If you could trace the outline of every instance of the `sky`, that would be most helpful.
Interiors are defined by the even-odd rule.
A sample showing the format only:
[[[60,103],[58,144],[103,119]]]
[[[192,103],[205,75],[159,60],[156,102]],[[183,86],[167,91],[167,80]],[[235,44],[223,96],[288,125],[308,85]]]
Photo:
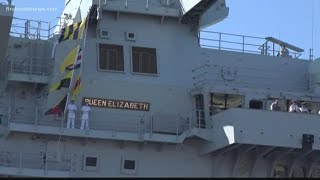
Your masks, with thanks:
[[[320,0],[247,0],[226,0],[226,3],[229,8],[229,16],[224,20],[206,29],[210,31],[220,32],[250,36],[255,36],[264,38],[270,36],[292,44],[305,50],[301,57],[307,59],[309,56],[309,49],[313,47],[315,59],[316,58],[320,57]],[[56,8],[52,11],[16,11],[14,16],[20,18],[32,19],[46,21],[50,21],[59,16],[63,10],[65,0],[13,0],[13,4],[18,8],[24,7],[43,8]],[[1,2],[6,0],[0,0]]]

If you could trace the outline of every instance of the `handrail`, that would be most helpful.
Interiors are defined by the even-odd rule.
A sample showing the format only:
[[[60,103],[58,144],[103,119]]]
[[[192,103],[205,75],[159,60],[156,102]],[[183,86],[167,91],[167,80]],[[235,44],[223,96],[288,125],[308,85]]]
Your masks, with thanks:
[[[50,21],[49,22],[45,21],[36,20],[20,18],[13,17],[13,21],[11,26],[10,35],[15,36],[33,39],[41,39],[46,40],[52,37],[55,33],[56,32],[51,32],[58,27],[60,27],[58,31],[60,31],[62,27],[61,19],[62,20],[66,19],[65,18],[59,17],[57,17]],[[51,27],[52,22],[57,21],[58,19],[59,23],[55,23],[55,25]]]
[[[212,49],[225,50],[234,51],[238,52],[247,53],[259,54],[271,56],[278,56],[280,50],[270,49],[270,46],[268,46],[268,42],[270,42],[274,48],[276,44],[272,42],[266,40],[265,38],[252,36],[243,35],[227,33],[218,32],[210,31],[201,31],[199,34],[199,44],[201,47],[214,48]],[[289,52],[290,56],[294,58],[299,58],[302,54],[298,52],[291,52],[293,51]]]
[[[110,130],[114,132],[136,132],[142,138],[144,133],[148,133],[152,136],[153,133],[171,133],[177,136],[181,134],[183,130],[186,126],[188,122],[188,116],[184,116],[173,114],[152,114],[151,116],[137,115],[133,115],[127,114],[127,115],[112,113],[107,116],[100,116],[97,114],[92,114],[89,120],[89,128],[92,130]],[[16,106],[17,110],[10,113],[15,115],[13,117],[10,121],[11,123],[32,124],[36,126],[55,126],[61,128],[61,130],[65,129],[65,118],[63,115],[59,121],[55,120],[56,116],[44,116],[45,109],[40,107],[36,107],[28,105],[25,106]],[[81,120],[80,116],[76,116],[75,123],[77,129],[79,129]],[[98,119],[95,117],[107,117],[102,119]]]
[[[45,152],[45,157],[40,153],[36,153],[16,152],[3,151],[1,152],[0,153],[0,166],[7,167],[12,167],[17,168],[18,171],[20,171],[24,168],[35,169],[43,169],[45,173],[48,171],[52,170],[65,171],[70,171],[71,165],[71,160],[69,159],[64,160],[60,161],[53,161],[51,162],[49,158],[50,154],[51,153]],[[56,167],[52,166],[49,166],[49,163],[56,163],[61,165]],[[63,156],[67,157],[69,154],[64,152]],[[69,166],[64,166],[67,165]]]
[[[50,65],[52,65],[52,63],[48,63],[48,61],[41,63],[34,63],[35,59],[47,59],[44,57],[28,57],[13,55],[15,56],[11,55],[9,56],[15,59],[23,58],[24,60],[19,59],[22,61],[12,60],[7,62],[7,73],[20,73],[32,75],[39,75],[46,76],[50,75],[51,71]]]
[[[123,6],[127,8],[128,8],[129,5],[134,4],[142,4],[140,5],[144,4],[145,8],[148,9],[153,3],[154,5],[154,1],[147,0],[141,1],[143,0],[130,0],[132,1],[124,0],[116,0],[120,3],[123,3]],[[165,0],[165,2],[162,1],[164,0],[159,0],[159,4],[163,6],[167,6],[168,7],[174,4],[175,0]],[[106,0],[105,2],[107,3],[109,1],[113,1],[111,0]],[[105,3],[102,5],[106,5]]]

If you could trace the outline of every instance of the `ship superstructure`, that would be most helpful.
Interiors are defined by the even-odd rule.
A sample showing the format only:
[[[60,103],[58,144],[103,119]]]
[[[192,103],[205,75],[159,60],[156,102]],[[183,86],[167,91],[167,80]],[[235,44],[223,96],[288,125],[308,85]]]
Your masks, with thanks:
[[[319,177],[320,121],[318,113],[320,98],[319,83],[320,63],[316,60],[299,59],[303,49],[272,37],[263,38],[205,31],[205,28],[221,21],[228,16],[229,9],[224,0],[66,0],[64,10],[57,24],[13,18],[12,12],[6,11],[12,4],[0,4],[1,37],[7,45],[1,44],[0,59],[1,66],[0,99],[1,136],[0,141],[0,174],[4,176],[39,177]],[[65,98],[68,105],[79,78],[81,74],[81,89],[74,98],[79,110],[83,102],[88,102],[91,109],[89,120],[89,130],[80,130],[80,110],[76,115],[76,129],[66,128],[66,114],[53,113],[46,114],[50,108],[54,113],[54,109]],[[75,47],[80,47],[74,52],[79,52],[81,47],[81,66],[73,71],[69,88],[52,89],[65,75],[65,70],[61,66]],[[305,103],[311,113],[288,113],[291,100]],[[72,24],[74,29],[84,27],[82,38],[71,38],[60,34],[69,32]],[[12,31],[16,27],[10,24],[12,20],[24,22],[23,33]],[[279,99],[281,111],[270,111],[269,108],[274,99]],[[279,46],[286,46],[290,52],[284,56],[279,51]],[[229,41],[239,37],[238,41]],[[58,42],[62,36],[65,40]]]

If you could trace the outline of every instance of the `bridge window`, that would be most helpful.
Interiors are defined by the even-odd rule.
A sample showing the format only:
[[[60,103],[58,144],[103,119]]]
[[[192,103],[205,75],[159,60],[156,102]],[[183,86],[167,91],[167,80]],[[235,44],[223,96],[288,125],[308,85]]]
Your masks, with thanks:
[[[292,178],[297,177],[297,178],[301,178],[306,177],[306,171],[304,167],[297,167],[295,168],[294,169],[294,170],[292,174]]]
[[[301,107],[302,105],[309,111],[305,111],[312,114],[318,114],[319,109],[317,104],[319,103],[308,101],[298,100],[297,102],[296,100],[296,104],[299,106],[297,107]],[[292,100],[287,100],[286,103],[286,108],[288,112],[289,110],[289,108],[292,103]]]
[[[230,108],[242,108],[243,106],[243,101],[244,97],[242,95],[224,94],[215,93],[211,93],[210,96],[210,115],[213,115]]]
[[[314,167],[312,170],[311,174],[311,178],[319,178],[320,176],[320,171],[319,167]]]
[[[259,100],[251,100],[249,106],[250,109],[263,109],[263,102]]]
[[[123,50],[123,46],[118,45],[104,44],[99,44],[99,69],[104,70],[120,71],[124,71],[124,63]]]
[[[283,103],[284,101],[280,98],[276,97],[272,97],[272,98],[267,99],[266,104],[266,110],[281,111],[283,110]],[[276,100],[278,100],[278,105],[274,105],[272,104],[275,103]],[[270,107],[273,105],[273,107],[273,108]]]
[[[274,177],[287,177],[287,167],[282,165],[277,165],[274,167],[273,176]]]
[[[158,73],[157,68],[157,64],[156,49],[154,48],[133,47],[132,47],[132,56],[133,72],[138,73],[156,74]]]

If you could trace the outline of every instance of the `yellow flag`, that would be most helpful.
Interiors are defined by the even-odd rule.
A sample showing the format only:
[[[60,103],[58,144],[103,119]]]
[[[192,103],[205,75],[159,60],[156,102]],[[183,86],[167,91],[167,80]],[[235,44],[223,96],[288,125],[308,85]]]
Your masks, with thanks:
[[[79,38],[82,39],[84,34],[83,31],[84,33],[84,29],[86,25],[86,19],[85,19],[81,22],[79,30],[80,37],[79,35],[78,40]]]
[[[77,56],[79,50],[79,46],[78,46],[74,48],[68,53],[68,54],[64,60],[64,61],[60,66],[60,71],[61,73],[65,72],[66,67],[67,67],[74,64],[75,60],[75,59]]]
[[[71,80],[72,72],[73,71],[69,71],[61,80],[53,85],[52,86],[49,91],[51,93],[52,91],[59,90],[62,88],[60,87],[69,88]]]
[[[76,82],[72,91],[72,100],[75,100],[76,97],[79,93],[81,89],[81,82],[80,73],[77,78]]]

